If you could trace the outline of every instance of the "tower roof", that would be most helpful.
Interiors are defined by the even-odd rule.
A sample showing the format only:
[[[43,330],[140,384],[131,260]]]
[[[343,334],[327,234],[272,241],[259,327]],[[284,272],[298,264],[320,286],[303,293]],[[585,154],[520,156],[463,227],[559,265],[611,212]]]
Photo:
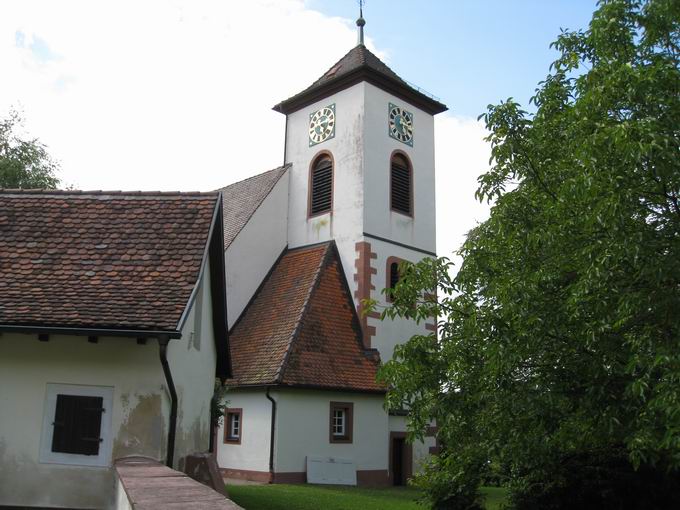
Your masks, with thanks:
[[[366,81],[414,105],[431,114],[440,113],[448,109],[443,103],[411,85],[400,77],[385,64],[363,44],[359,44],[351,50],[344,56],[322,76],[306,89],[274,106],[274,110],[286,114],[291,113],[331,94],[347,88],[362,81]]]

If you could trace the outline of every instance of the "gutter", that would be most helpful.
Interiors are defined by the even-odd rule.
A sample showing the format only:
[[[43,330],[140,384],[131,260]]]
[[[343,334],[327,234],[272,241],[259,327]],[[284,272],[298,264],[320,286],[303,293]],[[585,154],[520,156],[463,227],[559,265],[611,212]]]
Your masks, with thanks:
[[[167,358],[167,348],[170,338],[167,336],[162,336],[158,338],[159,344],[159,355],[167,385],[170,393],[171,401],[170,420],[167,440],[166,459],[166,465],[171,468],[173,467],[177,416],[178,399]]]
[[[270,483],[274,483],[274,456],[275,434],[275,424],[277,407],[277,403],[270,395],[270,391],[271,387],[267,385],[266,390],[266,397],[271,403],[271,425],[270,440],[269,463]]]
[[[44,334],[63,335],[86,336],[111,336],[135,338],[159,338],[163,337],[172,338],[180,338],[182,333],[178,331],[122,329],[94,328],[65,327],[55,326],[6,325],[5,325],[0,324],[0,331],[28,334]]]

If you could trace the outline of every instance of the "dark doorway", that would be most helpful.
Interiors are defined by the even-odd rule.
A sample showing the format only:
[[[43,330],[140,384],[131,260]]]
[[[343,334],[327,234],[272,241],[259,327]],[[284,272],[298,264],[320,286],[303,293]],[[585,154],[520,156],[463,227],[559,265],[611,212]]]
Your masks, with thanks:
[[[392,460],[393,485],[398,486],[405,485],[406,481],[404,479],[404,462],[405,438],[393,438],[393,445],[392,449],[393,453]]]
[[[411,476],[412,449],[411,445],[406,442],[406,434],[399,432],[392,432],[390,435],[390,477],[393,485],[398,486],[406,485],[408,480]]]

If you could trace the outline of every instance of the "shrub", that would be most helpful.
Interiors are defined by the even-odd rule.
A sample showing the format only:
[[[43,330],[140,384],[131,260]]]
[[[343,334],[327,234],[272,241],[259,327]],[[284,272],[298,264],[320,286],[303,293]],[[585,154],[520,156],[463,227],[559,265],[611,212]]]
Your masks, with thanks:
[[[647,510],[680,508],[680,472],[670,472],[660,467],[642,466],[636,471],[631,464],[627,451],[621,446],[559,455],[550,463],[527,472],[518,478],[511,487],[510,508],[514,510],[574,510],[606,509],[611,510]]]

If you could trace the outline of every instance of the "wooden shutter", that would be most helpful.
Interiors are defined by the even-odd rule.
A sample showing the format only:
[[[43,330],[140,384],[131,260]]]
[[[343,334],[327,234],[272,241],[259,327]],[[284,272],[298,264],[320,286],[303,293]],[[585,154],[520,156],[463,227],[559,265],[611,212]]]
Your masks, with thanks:
[[[79,396],[58,394],[57,398],[52,443],[52,452],[88,455],[98,455],[99,453],[102,414],[103,410],[103,397]]]
[[[332,206],[332,188],[333,174],[332,163],[330,159],[326,157],[316,163],[312,171],[311,184],[310,215],[313,215],[325,212],[330,211]]]
[[[401,157],[397,155],[392,159],[391,168],[391,209],[411,216],[412,193],[411,172],[407,162]]]

